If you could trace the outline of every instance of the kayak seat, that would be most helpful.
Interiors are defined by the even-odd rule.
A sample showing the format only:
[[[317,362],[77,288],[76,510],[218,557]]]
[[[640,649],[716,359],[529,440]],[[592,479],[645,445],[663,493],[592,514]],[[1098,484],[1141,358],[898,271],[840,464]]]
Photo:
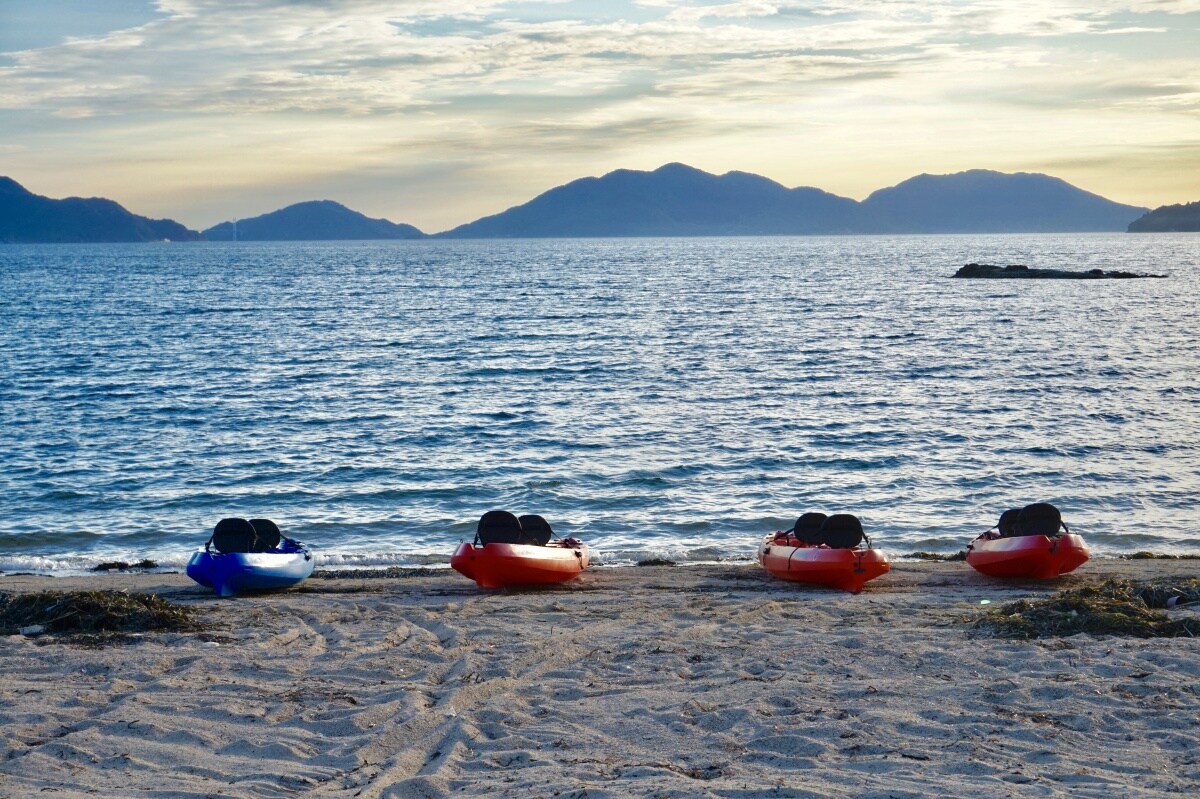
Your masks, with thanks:
[[[818,512],[807,512],[799,517],[792,531],[794,536],[803,543],[811,545],[818,545],[824,542],[820,533],[822,524],[828,519],[826,514]]]
[[[1034,535],[1057,536],[1061,528],[1065,528],[1062,522],[1060,511],[1053,505],[1049,503],[1033,503],[1022,508],[1019,515],[1017,525],[1022,536]]]
[[[553,536],[552,528],[542,516],[530,514],[520,516],[518,520],[521,528],[522,538],[522,543],[544,546],[550,541]]]
[[[821,524],[820,535],[822,542],[831,548],[838,549],[851,549],[859,545],[864,540],[864,532],[860,520],[852,514],[832,514]]]
[[[250,524],[254,529],[257,539],[253,552],[265,552],[272,551],[278,548],[282,538],[281,530],[271,519],[257,518],[248,520]]]
[[[1022,510],[1018,508],[1005,510],[1001,515],[996,526],[1000,538],[1015,537],[1020,535],[1019,529],[1019,517]]]
[[[517,544],[522,543],[522,530],[520,522],[516,516],[509,512],[501,510],[492,510],[483,514],[478,523],[476,538],[480,543],[485,545],[491,543]]]
[[[218,551],[224,554],[239,553],[248,553],[256,550],[258,539],[254,526],[247,520],[240,518],[224,518],[219,521],[214,529],[210,542]]]

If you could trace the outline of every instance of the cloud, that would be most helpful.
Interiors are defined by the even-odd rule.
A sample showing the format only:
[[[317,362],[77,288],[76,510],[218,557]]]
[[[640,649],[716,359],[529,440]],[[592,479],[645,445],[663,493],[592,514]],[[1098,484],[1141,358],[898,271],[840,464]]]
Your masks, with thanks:
[[[1119,13],[1188,13],[1200,5],[1186,0],[1079,1],[985,0],[965,4],[948,0],[836,0],[829,2],[642,3],[642,20],[597,21],[548,2],[537,17],[522,18],[505,2],[337,0],[333,2],[189,0],[161,0],[165,17],[136,28],[9,55],[15,64],[0,70],[0,107],[40,110],[71,117],[145,112],[226,113],[323,112],[357,114],[391,114],[454,106],[459,97],[476,95],[482,86],[497,93],[519,92],[535,81],[544,97],[580,96],[616,85],[643,87],[646,70],[663,75],[658,87],[733,86],[730,69],[749,70],[748,80],[768,89],[755,75],[786,75],[779,97],[797,81],[859,80],[864,74],[899,75],[919,61],[951,60],[973,41],[990,37],[1058,37],[1152,30],[1109,21]]]
[[[779,12],[779,7],[776,3],[760,2],[756,0],[742,0],[737,2],[715,5],[689,6],[680,6],[673,9],[669,15],[669,19],[689,22],[693,22],[708,18],[731,19],[743,19],[776,16]]]
[[[693,154],[723,168],[752,168],[760,158],[773,178],[813,183],[799,171],[814,166],[786,154],[820,148],[822,165],[877,163],[881,146],[895,159],[925,159],[956,150],[954,164],[914,164],[917,172],[964,167],[973,146],[985,155],[1030,146],[1031,131],[1054,131],[1048,139],[1060,147],[1113,130],[1146,144],[1180,137],[1197,113],[1196,87],[1200,56],[1180,56],[1199,21],[1200,0],[736,0],[725,2],[638,0],[602,3],[602,14],[579,3],[491,0],[159,0],[161,15],[138,27],[8,54],[0,73],[0,103],[9,147],[21,148],[25,163],[56,164],[64,179],[87,159],[127,164],[123,153],[149,154],[191,191],[218,180],[230,187],[273,181],[288,191],[307,180],[328,183],[337,175],[414,175],[407,163],[444,164],[438,175],[487,175],[516,191],[529,187],[528,162],[535,158],[541,187],[609,165],[651,165]],[[441,221],[416,220],[426,227],[461,222],[464,216],[449,210]],[[1175,41],[1174,54],[1156,52],[1154,42]]]

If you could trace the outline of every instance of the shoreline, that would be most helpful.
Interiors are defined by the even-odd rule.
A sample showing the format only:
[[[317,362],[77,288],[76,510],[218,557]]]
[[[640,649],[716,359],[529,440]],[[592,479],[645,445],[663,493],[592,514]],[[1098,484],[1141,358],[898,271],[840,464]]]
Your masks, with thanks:
[[[963,563],[905,562],[855,595],[773,580],[754,563],[590,569],[575,581],[547,589],[486,592],[451,570],[401,577],[324,577],[279,594],[219,599],[178,573],[100,574],[73,577],[0,575],[0,592],[111,589],[152,592],[194,609],[215,628],[205,634],[147,633],[132,643],[100,646],[43,638],[0,637],[0,795],[112,796],[519,797],[906,797],[1165,797],[1194,793],[1200,782],[1195,740],[1200,734],[1200,643],[1196,639],[1062,638],[1022,641],[980,637],[965,621],[998,604],[1112,577],[1140,580],[1197,576],[1193,560],[1101,558],[1052,581],[1003,581],[980,576]]]
[[[404,565],[352,566],[317,566],[309,579],[374,579],[395,578],[400,579],[452,572],[448,559],[446,562]],[[156,565],[144,567],[129,563],[125,568],[95,568],[85,571],[74,570],[55,573],[28,571],[0,571],[0,582],[9,578],[35,578],[53,580],[83,580],[108,576],[155,576],[185,575],[185,569],[163,569]],[[588,572],[660,567],[688,569],[715,566],[758,567],[757,559],[751,555],[743,557],[734,556],[692,561],[651,558],[644,562],[619,562],[610,564],[593,560]],[[899,564],[902,570],[914,564],[931,563],[958,564],[971,571],[964,561],[965,549],[958,553],[914,552],[888,555],[893,571],[877,579],[889,580]],[[1200,553],[1166,553],[1147,551],[1129,553],[1094,555],[1089,559],[1088,565],[1111,561],[1128,562],[1177,562],[1200,561]]]

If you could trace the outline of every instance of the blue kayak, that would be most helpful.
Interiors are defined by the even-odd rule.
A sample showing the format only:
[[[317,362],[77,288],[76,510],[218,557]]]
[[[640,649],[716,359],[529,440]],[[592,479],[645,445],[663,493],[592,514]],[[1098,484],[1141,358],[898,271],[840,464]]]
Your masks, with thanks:
[[[201,585],[213,589],[218,595],[226,597],[241,593],[284,589],[296,585],[311,575],[314,565],[311,551],[301,543],[285,538],[270,551],[244,553],[240,552],[224,553],[211,551],[207,548],[196,551],[189,560],[186,569],[187,575]]]

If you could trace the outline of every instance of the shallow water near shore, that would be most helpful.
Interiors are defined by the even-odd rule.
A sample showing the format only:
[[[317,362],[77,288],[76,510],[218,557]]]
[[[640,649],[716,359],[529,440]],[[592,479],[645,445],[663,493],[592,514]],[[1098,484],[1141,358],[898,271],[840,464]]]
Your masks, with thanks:
[[[658,556],[683,561],[751,557],[757,538],[808,510],[856,512],[877,544],[891,552],[958,550],[1009,506],[1051,500],[1099,554],[1200,550],[1200,368],[1200,236],[1114,235],[578,240],[286,244],[0,246],[0,571],[74,572],[107,560],[151,560],[177,569],[222,516],[268,516],[317,550],[320,568],[444,563],[484,510],[497,507],[546,515],[559,534],[580,536],[595,547],[600,564]],[[948,276],[970,261],[1166,273],[1165,281],[963,281]]]

